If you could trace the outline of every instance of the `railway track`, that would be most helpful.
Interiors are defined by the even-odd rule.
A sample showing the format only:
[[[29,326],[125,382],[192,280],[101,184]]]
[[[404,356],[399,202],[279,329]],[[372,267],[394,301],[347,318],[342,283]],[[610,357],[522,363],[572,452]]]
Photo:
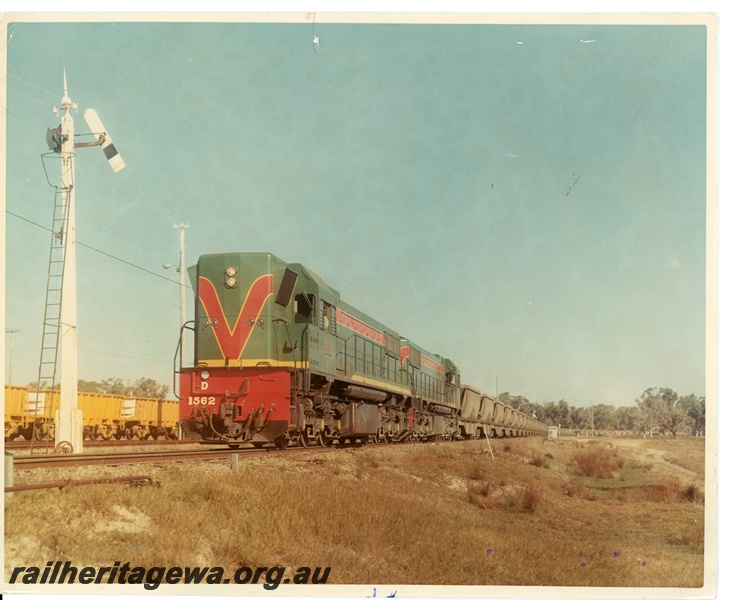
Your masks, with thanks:
[[[263,455],[286,452],[290,454],[294,452],[318,452],[331,451],[346,447],[359,448],[358,444],[348,446],[322,447],[315,446],[302,448],[294,447],[284,450],[274,447],[258,449],[253,448],[239,449],[222,448],[178,451],[173,450],[161,451],[72,454],[52,454],[14,455],[14,470],[30,470],[40,468],[51,468],[93,466],[115,466],[129,464],[151,463],[164,464],[173,462],[230,460],[232,455]]]
[[[144,440],[84,440],[84,448],[105,448],[159,446],[172,446],[196,443],[190,440],[172,440],[168,439],[154,440],[150,439]],[[31,450],[31,441],[22,441],[6,441],[4,445],[5,450]],[[47,441],[35,441],[33,444],[33,449],[39,451],[45,451]],[[54,442],[48,442],[49,453],[54,451]]]

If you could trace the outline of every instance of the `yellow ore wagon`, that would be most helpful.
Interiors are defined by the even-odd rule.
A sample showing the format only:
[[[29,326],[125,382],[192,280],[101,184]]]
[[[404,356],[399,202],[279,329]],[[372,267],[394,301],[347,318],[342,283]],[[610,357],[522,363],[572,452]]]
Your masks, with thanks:
[[[78,407],[82,412],[84,438],[92,440],[131,439],[178,439],[178,400],[146,398],[97,393],[79,392],[77,398]],[[45,440],[54,438],[56,413],[59,406],[59,391],[18,386],[5,386],[5,441],[22,440]]]

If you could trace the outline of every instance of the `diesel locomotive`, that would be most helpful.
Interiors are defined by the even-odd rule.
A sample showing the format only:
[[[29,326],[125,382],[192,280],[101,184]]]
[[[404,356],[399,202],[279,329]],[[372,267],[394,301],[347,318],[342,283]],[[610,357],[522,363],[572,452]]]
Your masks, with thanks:
[[[428,351],[340,299],[340,294],[304,265],[286,262],[268,253],[228,253],[203,255],[189,271],[196,297],[195,320],[183,326],[175,361],[181,424],[186,437],[235,447],[248,442],[258,447],[270,442],[285,448],[292,442],[302,446],[354,442],[393,442],[496,435],[517,436],[547,433],[545,425],[461,383],[460,368],[449,359]],[[184,368],[180,350],[186,330],[194,330],[194,365]]]

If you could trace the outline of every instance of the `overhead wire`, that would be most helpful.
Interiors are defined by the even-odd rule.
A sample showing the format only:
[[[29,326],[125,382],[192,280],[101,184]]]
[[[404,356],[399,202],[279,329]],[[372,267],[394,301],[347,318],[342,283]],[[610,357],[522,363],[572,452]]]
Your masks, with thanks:
[[[180,287],[181,283],[150,270],[118,257],[99,249],[84,243],[77,240],[77,245],[84,247],[97,253],[154,276],[175,284]],[[53,233],[53,231],[49,228],[24,217],[18,214],[6,209],[6,213],[19,219],[49,232]],[[183,288],[194,289],[189,285],[184,284]]]
[[[92,225],[101,233],[104,229],[105,239],[113,237],[126,240],[125,236],[119,233],[114,229],[104,226],[99,226],[99,220],[89,219],[81,219],[77,218],[77,230],[79,230],[78,224],[81,222],[87,226]],[[22,197],[11,194],[6,194],[7,198],[22,200],[25,205],[33,204],[37,207],[41,206],[41,202],[34,202],[34,196],[27,197]],[[152,253],[167,252],[161,245],[153,245],[147,242],[150,235],[143,230],[141,230],[146,237],[144,242],[146,247],[150,249]],[[47,188],[39,184],[34,185],[45,190]],[[27,180],[19,177],[23,181]],[[84,208],[89,209],[89,207]]]
[[[18,76],[8,72],[8,76],[13,78],[49,95],[55,98],[59,97],[58,95],[45,89],[38,86]]]
[[[8,84],[7,88],[12,91],[24,97],[25,97],[45,106],[47,104],[38,99],[23,93],[9,85]]]
[[[25,84],[42,92],[49,95],[54,98],[58,98],[58,95],[53,93],[11,73],[7,73],[7,76]],[[8,84],[6,88],[20,95],[45,106],[46,104],[42,101],[34,97],[28,95],[12,87]],[[13,27],[13,32],[10,33],[8,40],[10,40],[13,36],[17,23],[15,23]],[[2,107],[5,111],[9,113],[7,107]]]
[[[41,154],[41,160],[48,186],[49,186],[55,189],[59,187],[52,183],[46,164],[46,161],[50,159],[55,159],[59,157],[59,155],[53,152],[49,152]],[[155,236],[151,236],[142,226],[133,222],[129,222],[126,226],[133,227],[144,235],[146,240],[152,239]],[[90,210],[106,216],[103,212],[92,206],[86,206],[84,210]],[[120,236],[116,231],[105,227],[112,235]],[[148,247],[153,248],[152,244],[146,243]]]
[[[115,228],[107,226],[104,220],[110,215],[90,203],[84,206],[84,213],[77,215],[77,224],[93,225],[95,230],[104,231],[106,237],[116,237],[122,239],[126,237]],[[132,227],[143,236],[143,244],[153,252],[168,252],[163,247],[162,242],[143,227],[133,222],[127,222],[126,227]],[[20,182],[35,189],[47,190],[47,186],[56,187],[49,180],[49,176],[45,161],[59,155],[49,153],[42,156],[42,163],[47,182],[46,186],[34,180],[20,176],[12,172],[6,173],[10,176],[15,178]],[[37,207],[45,207],[44,201],[36,194],[25,196],[18,196],[8,192],[7,197],[20,200],[26,205],[33,205]],[[85,217],[85,213],[94,212],[99,218],[93,216]],[[160,242],[154,244],[150,241]]]

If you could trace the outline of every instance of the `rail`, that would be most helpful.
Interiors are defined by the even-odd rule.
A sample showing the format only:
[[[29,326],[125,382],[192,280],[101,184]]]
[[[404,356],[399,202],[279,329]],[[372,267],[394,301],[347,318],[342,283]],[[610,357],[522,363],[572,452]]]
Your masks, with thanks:
[[[276,447],[234,449],[218,447],[212,449],[177,451],[134,452],[128,453],[105,453],[42,455],[13,455],[14,468],[16,471],[40,468],[59,468],[87,466],[116,466],[129,464],[179,462],[192,461],[215,461],[230,458],[233,454],[244,455],[265,455],[276,452],[280,453],[284,451]],[[348,444],[344,446],[324,447],[294,447],[287,450],[288,453],[295,452],[316,452],[337,450],[341,448],[357,448],[361,446]]]

